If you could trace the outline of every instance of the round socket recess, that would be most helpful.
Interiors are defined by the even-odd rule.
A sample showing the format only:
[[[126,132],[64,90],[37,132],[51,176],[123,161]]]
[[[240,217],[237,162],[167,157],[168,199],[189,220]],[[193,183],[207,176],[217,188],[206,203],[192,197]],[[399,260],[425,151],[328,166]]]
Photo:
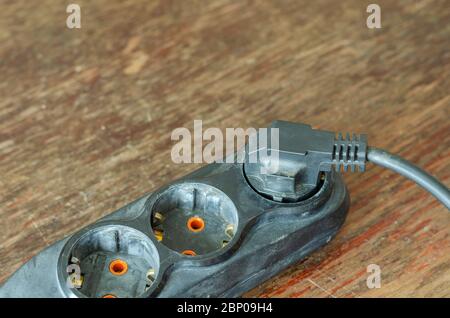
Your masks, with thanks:
[[[229,243],[236,232],[238,224],[238,212],[231,199],[221,191],[216,188],[206,184],[194,183],[184,183],[174,185],[163,192],[153,206],[151,212],[151,225],[156,238],[167,247],[187,257],[193,257],[210,253],[221,249]]]
[[[107,298],[138,297],[149,289],[158,272],[159,264],[158,252],[149,237],[137,230],[123,225],[104,225],[97,228],[93,228],[79,238],[73,245],[70,252],[68,267],[74,270],[69,279],[79,293],[87,297],[102,297]]]

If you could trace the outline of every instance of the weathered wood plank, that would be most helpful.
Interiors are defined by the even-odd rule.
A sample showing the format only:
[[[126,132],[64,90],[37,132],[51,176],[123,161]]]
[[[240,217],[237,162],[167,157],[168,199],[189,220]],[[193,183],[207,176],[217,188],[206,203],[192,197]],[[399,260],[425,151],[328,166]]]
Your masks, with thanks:
[[[170,159],[170,133],[176,126],[192,127],[193,119],[202,119],[207,127],[264,127],[273,119],[302,121],[327,130],[367,132],[372,144],[399,154],[425,168],[449,185],[450,135],[449,107],[450,101],[450,12],[447,1],[378,1],[382,9],[382,30],[370,30],[365,27],[366,4],[359,1],[81,1],[82,27],[79,31],[65,28],[65,2],[45,1],[3,1],[0,8],[0,281],[4,280],[18,267],[46,246],[140,196],[194,169],[196,165],[175,165]],[[352,206],[345,226],[333,242],[304,261],[246,295],[263,297],[450,296],[450,219],[446,210],[424,191],[402,177],[372,166],[365,175],[345,175],[352,197]],[[382,268],[382,289],[368,289],[366,285],[366,267],[373,262]]]

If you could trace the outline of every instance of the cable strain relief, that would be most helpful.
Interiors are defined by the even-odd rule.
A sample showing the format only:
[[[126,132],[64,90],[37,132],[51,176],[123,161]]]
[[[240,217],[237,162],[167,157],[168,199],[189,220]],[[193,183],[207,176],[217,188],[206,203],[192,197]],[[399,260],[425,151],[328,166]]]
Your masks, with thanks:
[[[332,154],[332,164],[337,172],[351,170],[352,172],[356,171],[356,167],[360,172],[365,172],[365,167],[367,155],[367,135],[363,134],[358,135],[346,133],[344,138],[342,133],[338,133],[338,134],[335,138]]]

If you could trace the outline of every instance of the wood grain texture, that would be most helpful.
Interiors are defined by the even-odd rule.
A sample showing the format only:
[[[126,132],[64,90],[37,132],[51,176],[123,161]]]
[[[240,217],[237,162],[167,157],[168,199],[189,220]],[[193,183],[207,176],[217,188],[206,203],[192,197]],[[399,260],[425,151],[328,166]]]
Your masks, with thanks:
[[[82,29],[72,31],[65,27],[67,1],[3,1],[0,7],[0,282],[45,247],[146,193],[198,167],[192,164],[176,165],[170,159],[170,134],[175,127],[193,127],[193,119],[203,119],[205,127],[264,127],[274,119],[304,122],[321,129],[367,133],[371,145],[390,150],[418,164],[450,186],[450,9],[448,1],[376,1],[382,7],[382,30],[370,30],[365,26],[367,1],[143,1],[77,0],[82,9]],[[377,167],[370,167],[365,174],[345,174],[353,203],[346,222],[336,238],[327,246],[246,295],[250,297],[353,297],[450,296],[450,217],[448,211],[430,195],[404,178]],[[368,289],[366,266],[373,263],[382,269],[382,289]]]

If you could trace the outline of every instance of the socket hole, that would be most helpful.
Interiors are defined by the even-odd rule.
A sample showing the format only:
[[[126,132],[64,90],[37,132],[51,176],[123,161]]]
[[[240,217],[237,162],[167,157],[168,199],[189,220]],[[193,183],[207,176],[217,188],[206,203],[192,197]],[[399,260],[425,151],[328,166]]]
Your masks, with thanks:
[[[195,256],[198,255],[194,252],[196,251],[191,250],[185,250],[181,253],[184,255],[191,256]]]
[[[205,225],[205,223],[203,219],[199,217],[195,216],[197,217],[192,217],[188,220],[187,225],[188,229],[193,232],[200,232],[204,229]]]
[[[118,259],[111,262],[109,268],[111,273],[118,276],[123,275],[127,272],[128,268],[128,264],[125,261]]]

